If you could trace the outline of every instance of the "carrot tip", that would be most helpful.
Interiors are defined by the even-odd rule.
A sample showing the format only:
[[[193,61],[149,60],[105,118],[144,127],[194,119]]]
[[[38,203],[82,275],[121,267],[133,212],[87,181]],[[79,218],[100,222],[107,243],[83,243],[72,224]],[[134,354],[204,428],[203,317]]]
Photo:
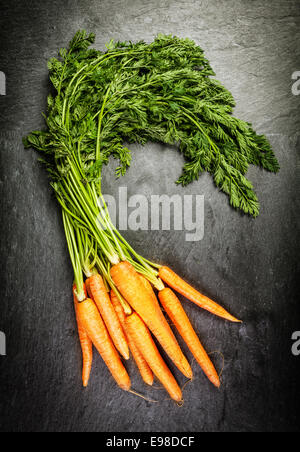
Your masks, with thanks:
[[[236,318],[231,315],[226,316],[228,317],[224,317],[224,319],[229,321],[233,323],[243,323],[243,321]]]
[[[179,401],[176,401],[177,406],[180,408],[182,408],[184,404],[184,400],[183,399]]]

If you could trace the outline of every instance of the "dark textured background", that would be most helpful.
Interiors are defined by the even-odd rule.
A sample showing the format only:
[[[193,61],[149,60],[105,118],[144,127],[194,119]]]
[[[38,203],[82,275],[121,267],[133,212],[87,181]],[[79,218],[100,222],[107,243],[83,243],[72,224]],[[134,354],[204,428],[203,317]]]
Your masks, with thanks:
[[[6,1],[0,0],[0,69],[7,75],[7,97],[0,97],[0,196],[1,209],[0,236],[1,243],[0,330],[7,334],[7,357],[0,357],[0,431],[299,431],[299,358],[291,355],[291,332],[300,330],[299,295],[299,153],[300,97],[291,95],[292,73],[300,69],[300,0],[176,0]],[[162,391],[148,393],[161,401],[159,405],[152,405],[118,390],[100,359],[96,357],[89,389],[83,391],[80,384],[80,350],[76,333],[71,296],[72,272],[66,248],[59,210],[35,154],[23,150],[21,136],[44,125],[41,116],[49,88],[46,61],[66,44],[79,27],[97,33],[97,47],[101,48],[112,38],[151,41],[159,31],[192,38],[204,48],[219,78],[234,94],[237,101],[236,115],[253,122],[258,131],[268,134],[283,169],[277,177],[253,168],[250,172],[262,204],[261,216],[255,221],[232,211],[226,197],[218,192],[207,174],[186,189],[185,194],[205,194],[205,238],[197,244],[185,243],[183,232],[127,233],[134,246],[152,259],[170,264],[181,274],[244,320],[243,325],[233,325],[213,317],[189,303],[184,304],[208,350],[221,350],[225,357],[222,389],[216,391],[194,364],[196,380],[185,389],[185,404],[181,409],[166,399]],[[161,194],[184,193],[173,183],[180,173],[182,159],[174,149],[150,144],[143,150],[135,146],[134,164],[124,179],[116,184],[111,168],[106,174],[105,191],[115,193],[119,185],[128,186],[129,193]],[[139,377],[133,377],[134,388],[144,391]],[[221,368],[221,359],[215,354],[215,363]],[[128,366],[132,375],[137,374],[132,366]]]

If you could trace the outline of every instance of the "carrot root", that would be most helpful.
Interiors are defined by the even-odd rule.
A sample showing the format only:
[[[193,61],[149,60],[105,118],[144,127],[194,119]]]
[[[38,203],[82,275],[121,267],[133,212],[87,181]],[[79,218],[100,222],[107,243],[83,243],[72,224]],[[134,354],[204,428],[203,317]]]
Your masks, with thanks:
[[[159,273],[160,278],[173,289],[188,299],[196,304],[200,307],[210,312],[215,315],[235,323],[242,322],[235,318],[222,307],[218,304],[207,297],[203,295],[187,283],[168,267],[164,266],[160,268]]]
[[[92,367],[93,355],[92,342],[82,324],[78,311],[78,300],[76,294],[76,287],[74,284],[73,289],[73,293],[74,305],[79,337],[82,353],[83,364],[82,373],[82,378],[83,386],[87,388],[89,380]]]
[[[139,315],[160,343],[163,348],[177,367],[187,378],[191,379],[193,375],[192,370],[177,341],[171,329],[162,312],[157,299],[151,286],[151,290],[147,289],[142,281],[140,276],[129,262],[125,261],[111,268],[111,275],[113,280],[121,294],[131,306]]]
[[[113,306],[109,295],[106,290],[102,277],[98,273],[87,280],[87,283],[89,290],[90,297],[94,300],[97,306],[114,344],[116,348],[120,353],[124,359],[129,360],[129,350],[126,338],[117,315]]]
[[[182,392],[174,377],[161,356],[153,340],[150,333],[142,319],[134,312],[132,315],[126,318],[126,323],[131,334],[139,350],[142,354],[156,376],[166,389],[172,399],[179,403],[182,401]]]
[[[211,382],[217,387],[220,387],[220,380],[215,368],[211,360],[203,347],[186,314],[179,300],[172,290],[168,288],[166,288],[158,294],[161,303],[171,320],[174,324],[195,358],[202,369]]]
[[[154,381],[154,377],[153,372],[135,344],[134,340],[126,324],[126,316],[124,311],[117,297],[113,291],[111,291],[111,300],[125,333],[128,342],[129,348],[131,352],[143,380],[147,385],[152,386]]]
[[[78,305],[78,311],[82,324],[91,340],[109,369],[116,382],[117,382],[122,390],[129,391],[131,387],[131,384],[129,376],[125,368],[122,363],[119,355],[113,344],[102,319],[98,310],[92,299],[87,299]]]

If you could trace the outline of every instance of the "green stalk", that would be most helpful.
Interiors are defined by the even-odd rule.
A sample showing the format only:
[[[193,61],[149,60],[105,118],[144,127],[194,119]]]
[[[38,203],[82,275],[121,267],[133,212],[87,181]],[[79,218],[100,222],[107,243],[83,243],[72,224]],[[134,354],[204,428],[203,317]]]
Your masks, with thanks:
[[[63,210],[63,221],[67,243],[67,244],[74,273],[74,279],[76,287],[76,294],[79,302],[85,301],[86,296],[85,296],[83,276],[81,268],[80,255],[78,251],[74,230],[70,221],[68,214]]]
[[[113,247],[103,233],[103,232],[98,226],[95,220],[94,216],[92,216],[92,221],[87,215],[85,209],[86,205],[82,208],[80,201],[82,202],[82,198],[78,195],[78,188],[75,195],[74,191],[75,187],[69,182],[68,184],[64,180],[66,190],[68,191],[73,201],[75,206],[78,210],[80,214],[85,220],[88,228],[94,236],[97,241],[101,247],[101,248],[109,260],[114,263],[118,263],[118,259],[115,252]],[[80,190],[79,193],[80,196]]]

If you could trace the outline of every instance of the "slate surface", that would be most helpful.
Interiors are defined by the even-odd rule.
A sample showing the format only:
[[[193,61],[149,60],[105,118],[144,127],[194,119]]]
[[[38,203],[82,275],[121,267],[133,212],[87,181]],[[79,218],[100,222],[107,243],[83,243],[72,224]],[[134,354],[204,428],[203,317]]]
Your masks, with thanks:
[[[7,357],[0,356],[0,431],[292,431],[299,430],[299,358],[291,355],[291,333],[300,330],[299,295],[299,152],[300,98],[291,94],[292,73],[300,69],[300,0],[204,0],[196,1],[180,0],[28,1],[1,1],[0,8],[0,69],[7,75],[7,96],[0,96],[0,238],[1,242],[0,329],[7,335]],[[70,293],[72,277],[59,211],[47,182],[47,178],[34,153],[24,151],[20,140],[23,135],[42,126],[41,112],[44,108],[48,87],[46,61],[68,42],[78,28],[84,28],[97,33],[97,47],[102,48],[110,38],[151,41],[158,31],[192,38],[204,48],[219,78],[233,93],[237,101],[236,115],[253,122],[257,131],[267,133],[283,168],[277,177],[252,168],[250,173],[262,203],[261,216],[255,221],[234,212],[206,175],[186,189],[185,194],[205,194],[205,233],[203,241],[193,244],[184,241],[184,232],[131,232],[125,233],[134,246],[152,259],[170,264],[181,274],[244,320],[242,325],[227,324],[183,302],[208,351],[221,350],[225,357],[222,388],[218,391],[212,388],[195,365],[195,381],[185,389],[185,405],[179,409],[158,390],[149,394],[161,401],[159,405],[152,405],[118,390],[110,378],[100,358],[96,357],[90,387],[82,391],[80,384],[80,351],[76,333]],[[127,176],[118,183],[114,181],[112,168],[105,174],[105,192],[116,194],[119,186],[128,186],[129,194],[182,194],[182,189],[173,184],[180,171],[183,160],[174,149],[150,144],[143,150],[136,146],[133,165]],[[143,387],[138,377],[133,377],[134,388],[142,391]],[[214,358],[219,370],[223,363],[216,354]],[[136,374],[132,365],[129,372]]]

